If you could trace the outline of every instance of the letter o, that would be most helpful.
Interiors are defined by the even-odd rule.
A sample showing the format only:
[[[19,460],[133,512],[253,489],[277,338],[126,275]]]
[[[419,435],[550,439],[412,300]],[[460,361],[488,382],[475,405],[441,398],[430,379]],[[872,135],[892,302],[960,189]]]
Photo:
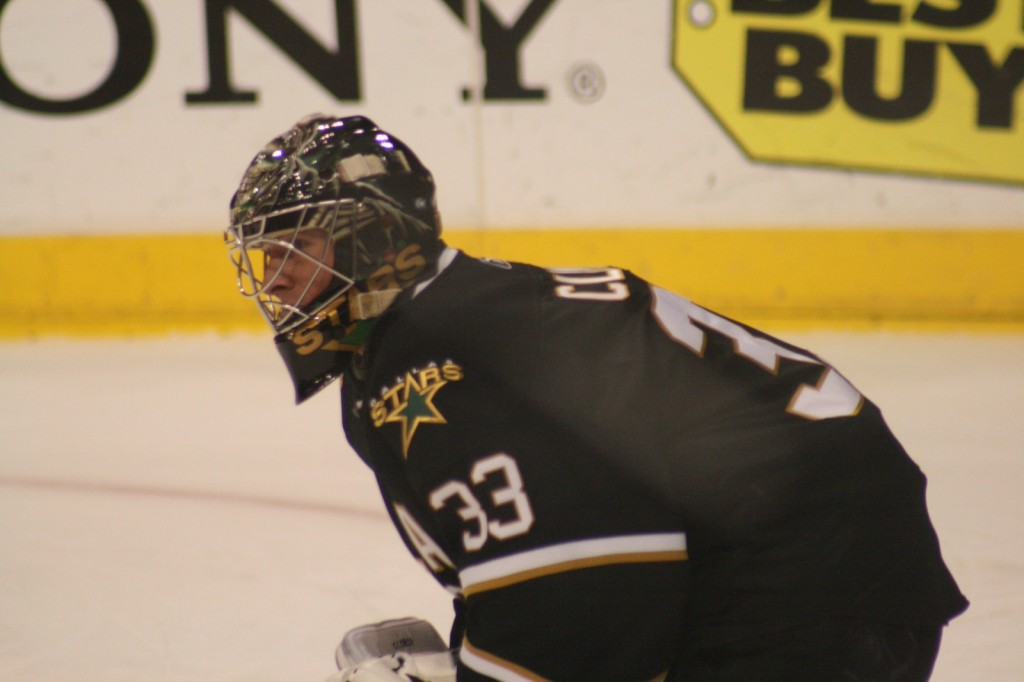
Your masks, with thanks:
[[[117,51],[114,65],[106,79],[96,88],[90,92],[72,99],[60,100],[42,98],[24,90],[10,78],[0,56],[0,100],[14,107],[32,112],[47,114],[77,114],[101,108],[126,96],[143,81],[151,65],[155,49],[155,40],[153,28],[149,15],[140,0],[99,0],[107,5],[114,19],[117,36]],[[11,0],[0,0],[0,20],[6,5]]]

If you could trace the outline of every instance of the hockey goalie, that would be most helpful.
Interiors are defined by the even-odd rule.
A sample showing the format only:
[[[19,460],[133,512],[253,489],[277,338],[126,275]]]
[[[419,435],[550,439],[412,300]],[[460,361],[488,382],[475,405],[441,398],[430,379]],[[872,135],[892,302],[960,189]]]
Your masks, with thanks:
[[[968,606],[944,561],[926,506],[926,478],[890,430],[879,409],[841,372],[819,357],[613,266],[552,268],[471,256],[443,242],[433,176],[408,146],[364,116],[310,116],[267,144],[251,162],[232,201],[226,239],[241,290],[265,316],[300,403],[340,379],[343,429],[350,444],[376,477],[387,510],[407,548],[455,598],[456,618],[446,644],[424,623],[402,620],[358,630],[342,644],[340,681],[454,680],[626,682],[922,682],[930,677],[945,625]],[[629,136],[659,134],[640,118],[624,115],[620,126],[595,140],[625,190],[638,163]],[[545,172],[574,172],[573,158],[564,158],[522,180],[543,184]]]

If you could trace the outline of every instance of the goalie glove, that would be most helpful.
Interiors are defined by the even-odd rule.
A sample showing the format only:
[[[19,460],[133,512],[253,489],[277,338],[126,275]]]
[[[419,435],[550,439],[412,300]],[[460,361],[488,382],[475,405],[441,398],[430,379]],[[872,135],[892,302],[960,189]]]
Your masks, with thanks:
[[[447,651],[447,645],[433,626],[425,620],[409,617],[365,625],[349,630],[344,636],[335,653],[335,658],[339,669],[344,669],[369,660],[401,652],[414,653],[433,653]]]
[[[414,618],[401,618],[357,627],[347,632],[337,648],[335,656],[339,671],[325,682],[454,682],[456,666],[444,640],[428,622]]]
[[[361,663],[351,668],[344,669],[329,678],[324,682],[456,682],[456,666],[449,651],[431,653],[410,653],[402,652],[388,655]]]

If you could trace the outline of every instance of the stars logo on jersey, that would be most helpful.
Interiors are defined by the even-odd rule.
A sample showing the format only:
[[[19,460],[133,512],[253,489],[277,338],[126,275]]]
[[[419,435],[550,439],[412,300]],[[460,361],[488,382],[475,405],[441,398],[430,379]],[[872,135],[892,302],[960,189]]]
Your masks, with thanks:
[[[435,362],[422,369],[414,369],[407,372],[392,385],[382,389],[380,399],[371,402],[370,411],[374,426],[378,428],[390,423],[400,424],[403,457],[407,458],[411,442],[420,425],[425,424],[447,424],[446,420],[434,403],[434,399],[439,391],[450,382],[461,380],[464,375],[462,367],[449,360],[439,366]]]

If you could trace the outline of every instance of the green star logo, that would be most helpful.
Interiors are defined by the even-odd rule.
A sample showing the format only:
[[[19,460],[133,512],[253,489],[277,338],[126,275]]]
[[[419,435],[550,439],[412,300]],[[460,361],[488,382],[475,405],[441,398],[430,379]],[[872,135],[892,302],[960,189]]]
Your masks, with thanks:
[[[399,423],[401,427],[402,447],[403,457],[408,459],[408,451],[413,437],[421,424],[447,424],[446,420],[433,403],[434,397],[441,388],[449,382],[444,380],[420,383],[412,373],[407,373],[403,382],[404,388],[403,398],[399,405],[385,416],[384,423]]]

